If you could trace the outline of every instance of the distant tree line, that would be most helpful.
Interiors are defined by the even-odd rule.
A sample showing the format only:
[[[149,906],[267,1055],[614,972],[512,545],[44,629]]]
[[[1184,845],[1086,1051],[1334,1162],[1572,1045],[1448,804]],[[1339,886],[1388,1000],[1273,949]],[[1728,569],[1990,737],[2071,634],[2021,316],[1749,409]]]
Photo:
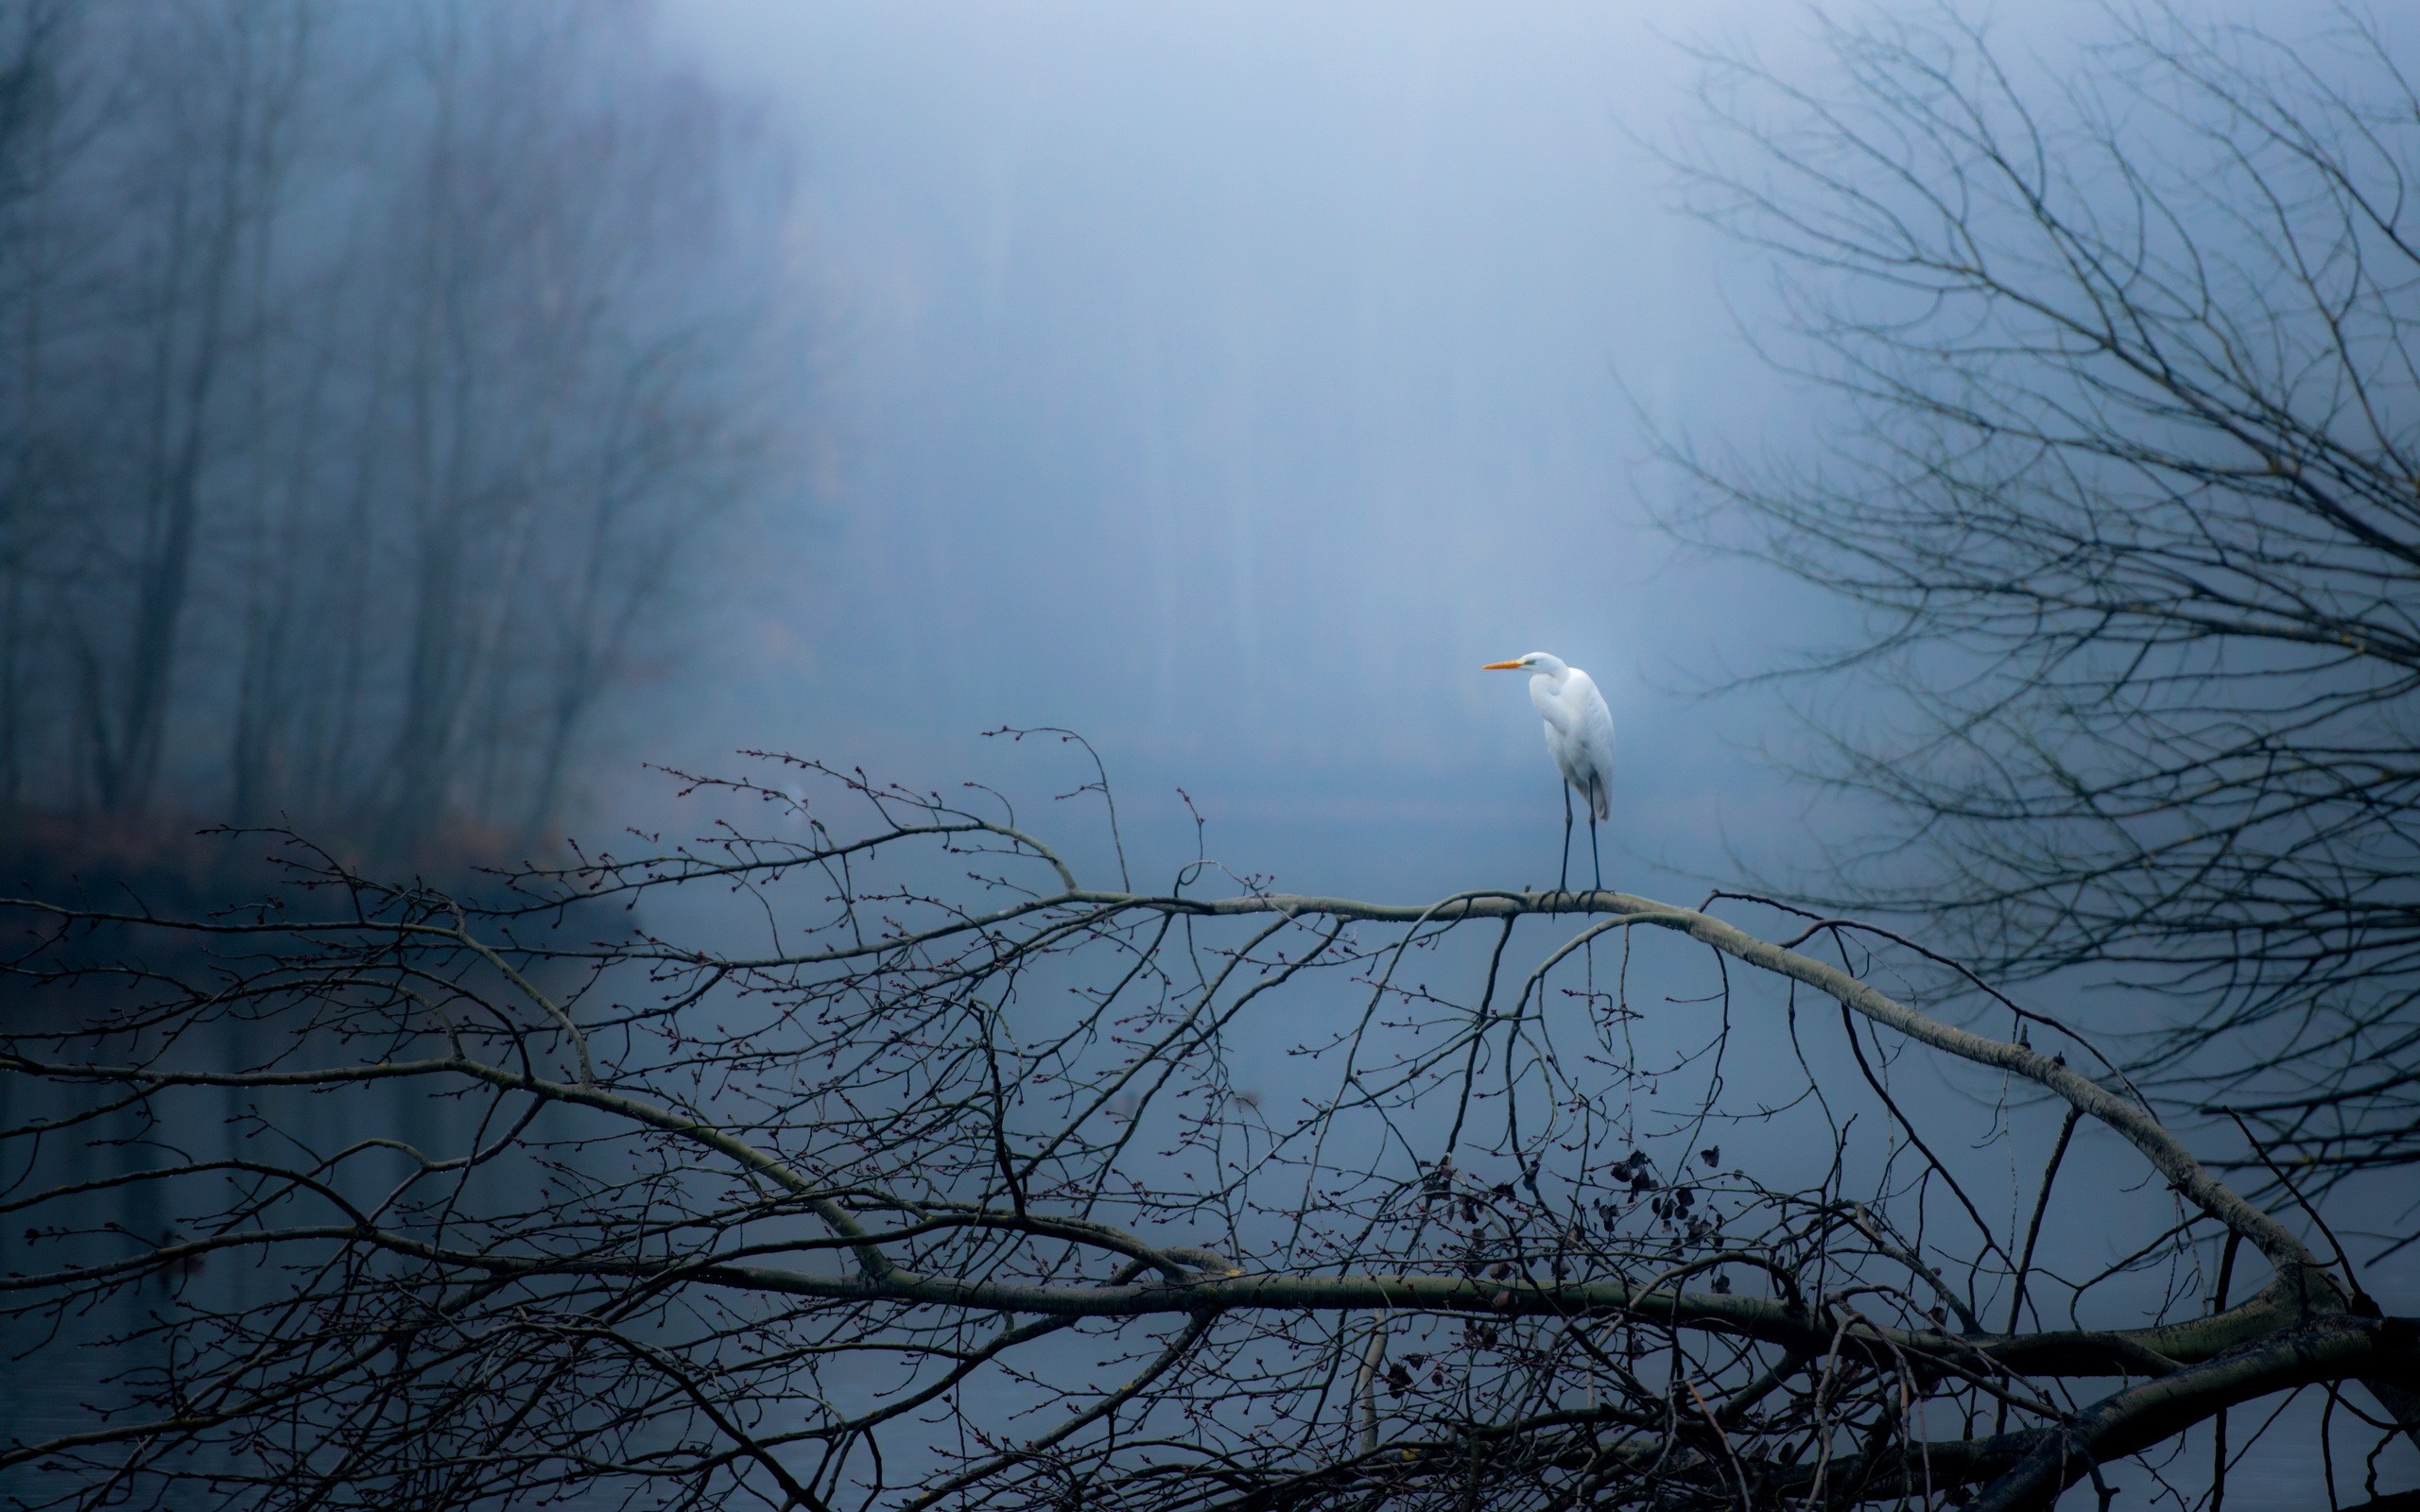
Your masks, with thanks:
[[[574,790],[579,759],[650,654],[715,520],[765,475],[747,333],[762,329],[756,254],[777,239],[735,235],[771,167],[741,110],[661,59],[643,5],[396,0],[370,8],[309,0],[26,0],[0,21],[0,812],[288,820],[401,853],[471,829],[517,840],[545,831]]]

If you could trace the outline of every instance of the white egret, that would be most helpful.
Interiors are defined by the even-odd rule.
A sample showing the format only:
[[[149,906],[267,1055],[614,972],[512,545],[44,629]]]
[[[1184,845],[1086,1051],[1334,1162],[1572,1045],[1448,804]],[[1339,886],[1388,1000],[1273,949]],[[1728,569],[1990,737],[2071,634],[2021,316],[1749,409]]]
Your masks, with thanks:
[[[1599,891],[1603,887],[1597,844],[1597,822],[1609,816],[1615,743],[1612,720],[1607,705],[1589,674],[1544,652],[1531,652],[1516,660],[1486,664],[1481,670],[1521,670],[1530,672],[1530,695],[1544,722],[1546,744],[1564,780],[1564,824],[1563,860],[1558,890],[1567,890],[1567,871],[1573,819],[1570,795],[1576,788],[1588,805],[1592,861]]]

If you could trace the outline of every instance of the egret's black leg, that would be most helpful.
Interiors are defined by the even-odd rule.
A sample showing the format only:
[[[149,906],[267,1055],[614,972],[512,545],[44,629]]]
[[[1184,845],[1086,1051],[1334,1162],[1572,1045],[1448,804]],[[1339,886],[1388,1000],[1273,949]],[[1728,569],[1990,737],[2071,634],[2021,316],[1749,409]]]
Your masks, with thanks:
[[[1602,892],[1601,864],[1599,858],[1597,830],[1598,824],[1592,804],[1589,831],[1591,845],[1592,867],[1595,874],[1595,885],[1598,891]]]
[[[1563,788],[1564,818],[1563,859],[1559,872],[1558,892],[1567,892],[1567,875],[1569,853],[1573,825],[1573,816],[1570,799],[1570,786],[1566,782]]]

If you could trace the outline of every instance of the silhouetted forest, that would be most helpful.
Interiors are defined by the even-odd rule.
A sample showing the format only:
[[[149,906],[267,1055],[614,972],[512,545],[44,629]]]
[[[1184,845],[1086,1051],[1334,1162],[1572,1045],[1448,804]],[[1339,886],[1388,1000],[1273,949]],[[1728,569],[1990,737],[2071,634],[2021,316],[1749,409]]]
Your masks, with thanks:
[[[105,837],[121,851],[201,822],[287,822],[388,856],[445,854],[541,841],[565,809],[618,704],[670,651],[668,610],[694,588],[719,524],[769,476],[767,434],[749,407],[774,237],[739,225],[778,202],[779,164],[741,107],[664,60],[638,4],[202,0],[164,5],[26,0],[0,18],[0,813],[54,856],[62,831]]]

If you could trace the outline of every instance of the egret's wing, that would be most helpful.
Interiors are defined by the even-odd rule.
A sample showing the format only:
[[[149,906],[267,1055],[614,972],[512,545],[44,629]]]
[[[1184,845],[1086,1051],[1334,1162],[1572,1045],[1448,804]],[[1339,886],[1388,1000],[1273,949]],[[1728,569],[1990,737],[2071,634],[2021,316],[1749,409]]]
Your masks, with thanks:
[[[1580,723],[1564,694],[1545,687],[1546,679],[1532,678],[1529,691],[1534,707],[1542,718],[1545,743],[1552,760],[1564,780],[1584,792],[1586,785]]]
[[[1589,765],[1594,770],[1595,780],[1588,788],[1595,816],[1601,820],[1610,816],[1610,784],[1614,770],[1615,734],[1609,708],[1591,681],[1585,692],[1582,741]]]

